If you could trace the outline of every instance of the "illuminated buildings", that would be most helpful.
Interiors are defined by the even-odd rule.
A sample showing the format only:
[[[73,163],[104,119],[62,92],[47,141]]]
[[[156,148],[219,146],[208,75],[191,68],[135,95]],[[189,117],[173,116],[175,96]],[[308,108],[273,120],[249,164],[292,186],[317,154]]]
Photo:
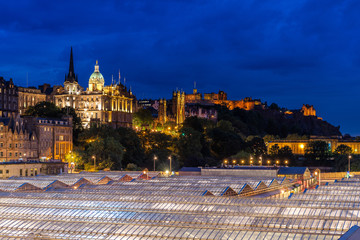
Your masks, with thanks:
[[[349,146],[354,154],[360,154],[360,141],[352,140],[344,140],[337,138],[325,138],[319,137],[317,138],[313,138],[306,140],[278,140],[270,141],[267,146],[268,147],[268,151],[269,153],[269,149],[275,145],[278,145],[280,149],[281,148],[287,146],[291,148],[293,154],[297,154],[301,155],[305,154],[305,149],[307,144],[312,141],[323,141],[327,142],[329,146],[329,150],[332,152],[340,145],[344,145]]]
[[[228,94],[223,91],[219,91],[218,93],[206,93],[202,94],[198,92],[196,88],[194,88],[192,94],[186,94],[185,96],[185,100],[186,104],[190,103],[195,104],[193,103],[202,104],[212,104],[221,105],[226,107],[230,110],[237,108],[248,110],[252,110],[256,108],[259,108],[264,109],[265,105],[261,103],[261,99],[253,99],[250,97],[245,98],[241,100],[229,100],[227,99],[227,95]]]
[[[36,135],[38,144],[38,157],[42,159],[57,159],[64,160],[66,154],[72,150],[73,146],[73,135],[72,133],[73,129],[72,122],[72,117],[64,117],[60,119],[53,119],[47,118],[33,117],[23,116],[24,120],[25,126],[29,131]]]
[[[31,106],[35,106],[38,103],[44,101],[46,101],[46,94],[42,92],[41,91],[40,89],[32,88],[17,87],[18,95],[18,111],[21,115],[25,114],[26,109]]]
[[[8,116],[13,113],[16,113],[18,110],[18,96],[16,87],[11,79],[7,82],[4,78],[0,77],[0,117],[4,116]]]
[[[0,118],[0,161],[4,162],[21,159],[25,160],[30,159],[38,159],[38,140],[36,134],[30,132],[26,129],[24,124],[23,119],[18,116],[13,118],[12,116],[7,118]]]
[[[116,127],[132,127],[132,115],[136,108],[136,100],[132,92],[119,82],[117,85],[113,83],[109,86],[105,86],[105,80],[99,69],[98,61],[96,61],[94,72],[90,76],[87,89],[85,90],[79,85],[74,70],[72,48],[71,50],[69,72],[64,83],[64,87],[58,90],[54,97],[54,102],[58,107],[63,108],[68,106],[74,108],[76,112],[81,119],[83,126],[86,128],[90,127],[90,123],[99,124],[107,124]]]
[[[5,118],[0,118],[0,161],[6,162],[16,160],[49,159],[57,159],[64,160],[65,154],[72,150],[73,143],[72,136],[72,119],[70,118],[57,119],[39,118],[28,116],[21,117],[18,115]]]

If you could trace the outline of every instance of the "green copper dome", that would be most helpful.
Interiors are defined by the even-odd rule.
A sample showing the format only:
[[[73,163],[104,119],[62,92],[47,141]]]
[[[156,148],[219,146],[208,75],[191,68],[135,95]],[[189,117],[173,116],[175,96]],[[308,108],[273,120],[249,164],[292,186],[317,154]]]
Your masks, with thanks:
[[[95,69],[93,73],[91,75],[89,79],[89,83],[104,84],[104,79],[103,75],[99,72],[99,68],[98,61],[96,61]]]
[[[99,72],[95,72],[91,74],[90,79],[91,80],[97,81],[95,80],[97,80],[101,82],[105,82],[104,81],[103,75]]]

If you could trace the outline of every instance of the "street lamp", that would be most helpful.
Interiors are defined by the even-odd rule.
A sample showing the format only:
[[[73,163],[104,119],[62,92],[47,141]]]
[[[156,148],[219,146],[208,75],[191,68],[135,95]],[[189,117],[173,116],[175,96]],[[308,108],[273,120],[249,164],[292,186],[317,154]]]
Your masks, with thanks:
[[[349,155],[348,158],[348,170],[350,176],[350,165],[351,155]]]
[[[242,165],[246,162],[243,160],[241,160]]]
[[[226,164],[227,166],[228,161],[226,158],[224,161],[225,166]]]
[[[262,165],[262,156],[260,156],[259,159],[259,165],[263,166]]]
[[[267,164],[270,165],[271,161],[269,160],[268,159]]]
[[[155,162],[157,160],[157,156],[155,154],[153,159],[154,161],[153,163],[154,167],[154,172],[155,170]]]
[[[285,164],[287,167],[288,164],[288,160],[285,160]]]
[[[73,171],[75,163],[73,162],[71,162],[71,167],[70,168],[72,174],[73,172]]]
[[[236,160],[233,160],[233,165],[237,164],[236,163]]]
[[[170,175],[172,175],[172,169],[171,165],[172,159],[170,155],[168,158],[170,161]]]
[[[278,161],[277,159],[276,164],[279,165],[279,160]]]
[[[92,157],[94,161],[94,171],[96,171],[96,156],[94,154]]]

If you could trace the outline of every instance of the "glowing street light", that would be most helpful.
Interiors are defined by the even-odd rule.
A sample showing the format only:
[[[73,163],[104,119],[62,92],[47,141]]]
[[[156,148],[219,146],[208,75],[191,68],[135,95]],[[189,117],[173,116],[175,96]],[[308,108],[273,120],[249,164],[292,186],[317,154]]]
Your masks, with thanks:
[[[271,161],[269,160],[268,159],[267,164],[270,165]]]
[[[226,164],[227,166],[228,161],[226,158],[224,161],[225,166]]]
[[[348,157],[348,171],[350,175],[350,161],[352,157],[351,156],[350,154]]]
[[[233,165],[237,164],[236,163],[236,160],[233,160]]]
[[[172,166],[171,165],[172,159],[170,155],[168,158],[170,162],[170,173],[172,173]]]
[[[243,160],[241,160],[242,165],[246,162]]]
[[[288,160],[285,160],[285,165],[288,165]]]
[[[155,154],[153,160],[154,160],[153,164],[154,170],[155,172],[155,161],[157,160],[157,156]]]
[[[94,161],[94,171],[96,171],[96,156],[94,154],[92,157]]]

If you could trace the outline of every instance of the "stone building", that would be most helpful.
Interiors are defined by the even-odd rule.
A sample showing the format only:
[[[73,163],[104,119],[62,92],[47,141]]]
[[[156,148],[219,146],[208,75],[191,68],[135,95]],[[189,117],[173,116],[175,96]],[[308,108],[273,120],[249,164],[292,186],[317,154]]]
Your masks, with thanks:
[[[316,116],[316,112],[313,106],[314,105],[304,104],[303,105],[301,109],[301,113],[302,112],[304,116]]]
[[[0,162],[0,178],[5,179],[11,177],[26,177],[35,176],[39,174],[44,174],[48,175],[53,174],[59,174],[67,171],[66,165],[68,164],[60,161],[50,161],[46,162],[40,161],[13,161],[11,162]]]
[[[230,110],[237,108],[248,110],[252,110],[256,108],[260,108],[264,110],[265,106],[260,99],[253,99],[250,97],[245,98],[240,100],[228,100],[227,97],[227,93],[221,90],[217,93],[206,93],[202,94],[198,92],[196,88],[194,88],[192,94],[186,94],[185,96],[185,100],[186,104],[196,104],[194,103],[201,104],[212,104],[221,105],[226,107]]]
[[[60,119],[56,119],[24,116],[25,125],[29,132],[33,133],[37,136],[38,146],[38,155],[40,159],[55,159],[64,160],[66,154],[72,151],[73,145],[73,135],[72,133],[73,129],[72,122],[72,117],[64,117]]]
[[[38,159],[38,139],[36,134],[30,132],[26,129],[24,124],[23,119],[18,116],[14,117],[6,117],[0,118],[0,161],[4,162],[22,159],[24,160],[33,159]]]
[[[18,96],[17,89],[12,80],[7,81],[2,77],[0,77],[0,117],[6,117],[16,113],[18,110]]]
[[[14,116],[0,118],[0,161],[4,162],[21,160],[25,161],[30,160],[44,159],[42,160],[53,159],[64,160],[66,154],[72,150],[73,143],[72,134],[72,117],[66,117],[62,119],[55,119],[41,118],[26,116],[22,117],[18,114]]]
[[[46,94],[44,93],[39,89],[34,88],[34,87],[27,88],[21,87],[17,87],[18,93],[18,113],[22,115],[24,114],[28,107],[33,106],[40,102],[48,100],[47,99]]]
[[[88,87],[86,91],[78,84],[77,77],[74,72],[73,57],[72,51],[71,49],[69,72],[65,80],[63,88],[57,88],[54,97],[54,101],[57,106],[61,108],[68,106],[74,108],[79,117],[81,118],[83,126],[86,128],[90,127],[90,123],[99,124],[107,124],[116,127],[132,127],[132,117],[133,113],[136,109],[136,99],[132,92],[119,82],[117,85],[113,83],[109,86],[105,86],[105,80],[99,69],[98,61],[96,61],[95,68],[89,79]]]

